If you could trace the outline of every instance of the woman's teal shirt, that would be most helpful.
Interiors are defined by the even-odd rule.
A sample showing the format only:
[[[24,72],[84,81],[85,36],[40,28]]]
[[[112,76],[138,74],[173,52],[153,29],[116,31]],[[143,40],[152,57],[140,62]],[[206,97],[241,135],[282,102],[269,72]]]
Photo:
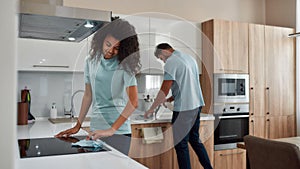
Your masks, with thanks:
[[[128,96],[126,90],[127,87],[132,86],[136,86],[137,82],[135,76],[127,72],[119,66],[118,55],[110,59],[106,59],[105,60],[103,56],[92,58],[88,57],[85,62],[85,83],[91,85],[92,89],[92,98],[93,102],[92,107],[91,124],[91,130],[104,130],[110,128],[111,126],[120,115],[125,107],[128,101]],[[117,130],[116,134],[127,134],[131,133],[131,129],[129,119]]]

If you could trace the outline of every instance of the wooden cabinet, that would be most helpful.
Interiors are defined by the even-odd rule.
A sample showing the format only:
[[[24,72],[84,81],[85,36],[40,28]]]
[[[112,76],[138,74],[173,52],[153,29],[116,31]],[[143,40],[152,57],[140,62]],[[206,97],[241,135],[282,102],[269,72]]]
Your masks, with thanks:
[[[214,162],[214,121],[212,120],[208,121],[201,121],[200,123],[200,127],[199,131],[200,135],[200,138],[205,147],[207,152],[212,166],[213,166]],[[203,168],[199,161],[198,157],[189,144],[189,152],[190,156],[191,168],[199,169],[203,169]],[[176,169],[180,168],[178,166],[176,152],[174,148],[174,168],[172,169]]]
[[[79,43],[73,42],[63,42],[43,40],[25,39],[19,38],[17,42],[18,42],[18,65],[18,71],[59,71],[84,72],[84,61],[88,54],[89,47],[88,46],[88,40],[86,39]]]
[[[267,88],[266,99],[267,112],[271,115],[295,115],[295,102],[296,80],[295,71],[296,67],[295,60],[295,40],[292,38],[288,38],[287,35],[293,33],[295,29],[288,28],[265,26],[265,58],[266,60],[265,65],[266,87]]]
[[[203,50],[202,57],[203,62],[201,80],[201,85],[206,105],[203,109],[203,112],[212,113],[213,95],[213,73],[249,73],[250,81],[250,93],[249,106],[250,110],[249,127],[249,133],[256,136],[273,139],[274,138],[288,137],[295,136],[295,95],[296,91],[295,84],[296,80],[295,77],[295,40],[286,36],[294,31],[294,29],[278,27],[218,20],[211,20],[202,23],[202,30],[205,36],[202,36],[202,46]],[[215,168],[240,168],[244,167],[244,161],[233,161],[233,154],[238,157],[239,155],[244,156],[241,150],[232,150],[216,151],[214,156],[215,158]]]
[[[264,138],[266,135],[266,129],[265,124],[266,126],[266,120],[264,116],[250,116],[249,121],[249,134],[252,135],[259,137],[260,137]]]
[[[265,138],[278,138],[295,136],[295,90],[296,92],[295,83],[296,82],[295,75],[295,44],[294,39],[288,38],[287,35],[294,32],[294,30],[290,28],[286,28],[253,24],[249,24],[249,65],[250,87],[250,122],[249,124],[250,134]]]
[[[173,169],[173,141],[171,123],[153,123],[149,124],[133,124],[131,125],[132,131],[132,135],[131,146],[129,156],[135,160],[151,169]],[[162,142],[161,143],[157,143],[147,144],[143,143],[143,137],[142,128],[146,128],[148,127],[162,127],[163,134],[164,138]]]
[[[202,23],[202,30],[205,36],[202,37],[203,53],[202,57],[208,57],[208,59],[212,60],[212,65],[208,62],[203,66],[213,66],[213,73],[248,73],[248,23],[244,23],[222,20],[217,20],[213,19],[215,20],[210,20]]]
[[[242,149],[232,149],[228,150],[225,150],[215,151],[214,154],[215,159],[214,164],[214,169],[246,169],[246,151]]]
[[[129,156],[140,163],[152,169],[178,169],[178,166],[176,152],[173,143],[173,137],[171,123],[153,123],[149,124],[131,124],[132,132],[132,136],[131,147],[130,151]],[[214,153],[213,148],[214,144],[213,140],[214,140],[213,134],[214,130],[214,120],[205,121],[201,120],[200,125],[200,129],[199,129],[201,141],[203,142],[209,156],[210,160],[213,166],[214,160]],[[146,144],[143,143],[143,138],[142,129],[147,127],[162,127],[163,134],[165,139],[160,143]],[[202,167],[195,152],[192,149],[192,147],[189,147],[190,153],[190,159],[192,168],[197,168],[201,169]]]
[[[204,98],[206,104],[203,108],[202,112],[212,114],[213,112],[213,75],[216,73],[225,73],[244,74],[248,74],[248,47],[249,43],[248,34],[248,23],[244,23],[222,20],[218,20],[214,19],[212,20],[206,21],[201,24],[201,28],[203,33],[201,38],[202,52],[202,73],[200,78],[201,82],[201,86]]]

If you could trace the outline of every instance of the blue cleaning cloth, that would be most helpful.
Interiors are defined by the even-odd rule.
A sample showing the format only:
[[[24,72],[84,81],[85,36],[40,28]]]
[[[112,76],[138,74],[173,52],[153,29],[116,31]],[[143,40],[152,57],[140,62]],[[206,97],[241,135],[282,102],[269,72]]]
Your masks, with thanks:
[[[103,141],[99,140],[88,140],[84,139],[82,140],[81,140],[75,143],[72,143],[72,146],[83,147],[93,147],[95,148],[102,147],[103,143]]]

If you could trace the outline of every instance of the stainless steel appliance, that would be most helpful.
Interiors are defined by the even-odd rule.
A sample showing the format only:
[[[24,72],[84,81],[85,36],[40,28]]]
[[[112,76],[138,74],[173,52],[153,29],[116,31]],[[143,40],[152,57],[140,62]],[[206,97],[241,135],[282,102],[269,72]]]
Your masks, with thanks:
[[[100,147],[84,147],[86,148],[80,147],[76,147],[72,146],[72,143],[86,138],[86,136],[75,136],[77,137],[56,138],[46,138],[24,139],[19,139],[18,142],[20,153],[20,157],[23,158],[39,157],[46,156],[65,155],[70,154],[85,153],[100,152],[107,151],[111,151],[109,148],[104,145]]]
[[[228,149],[236,148],[236,143],[238,142],[242,142],[244,136],[249,134],[249,106],[248,102],[243,104],[221,104],[215,105],[215,110],[214,108],[215,114],[215,126],[216,128],[214,134],[214,141],[215,147],[214,145],[215,150]]]
[[[214,74],[214,103],[248,103],[249,101],[249,75],[247,74]]]
[[[63,6],[63,0],[20,0],[19,31],[19,38],[28,38],[49,40],[66,41],[79,42],[87,37],[92,34],[105,24],[111,21],[112,12],[110,11],[93,10],[89,9],[78,8]]]

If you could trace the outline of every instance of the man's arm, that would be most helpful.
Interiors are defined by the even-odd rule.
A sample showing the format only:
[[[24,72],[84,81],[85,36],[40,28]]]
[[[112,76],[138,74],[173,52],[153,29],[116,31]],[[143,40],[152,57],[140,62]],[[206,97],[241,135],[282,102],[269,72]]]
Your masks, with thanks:
[[[166,99],[166,97],[168,94],[173,83],[173,80],[164,80],[161,86],[160,90],[157,95],[156,99],[155,99],[153,104],[151,105],[150,109],[146,112],[144,116],[145,116],[146,119],[150,114],[154,113],[155,108],[162,103],[164,103]]]

